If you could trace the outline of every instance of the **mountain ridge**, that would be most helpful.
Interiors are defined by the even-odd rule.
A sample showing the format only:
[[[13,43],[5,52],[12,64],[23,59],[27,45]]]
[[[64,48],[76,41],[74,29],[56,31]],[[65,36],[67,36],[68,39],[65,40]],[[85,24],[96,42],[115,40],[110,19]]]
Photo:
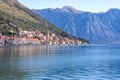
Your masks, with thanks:
[[[66,32],[68,32],[70,34],[74,34],[74,36],[83,38],[89,40],[90,42],[97,43],[108,43],[115,42],[120,40],[120,30],[119,25],[120,27],[120,21],[119,23],[120,17],[117,15],[120,15],[120,10],[116,8],[109,9],[107,12],[104,12],[100,13],[102,12],[97,13],[87,12],[82,11],[81,13],[75,13],[74,11],[70,13],[66,12],[60,12],[62,11],[63,8],[60,8],[62,9],[58,9],[61,10],[61,11],[57,11],[56,9],[50,10],[49,9],[37,10],[35,11],[34,9],[33,11],[40,15],[44,18],[46,19]],[[54,17],[54,19],[51,18]]]

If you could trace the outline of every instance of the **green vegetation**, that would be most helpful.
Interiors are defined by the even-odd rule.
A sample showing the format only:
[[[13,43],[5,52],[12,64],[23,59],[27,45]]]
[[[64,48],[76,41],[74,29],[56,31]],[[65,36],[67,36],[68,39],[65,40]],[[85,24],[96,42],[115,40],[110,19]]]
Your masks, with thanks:
[[[56,34],[60,34],[61,32],[61,30],[56,27],[52,24],[45,20],[39,16],[37,15],[33,12],[21,4],[15,0],[0,0],[1,1],[0,4],[0,31],[6,32],[10,32],[8,30],[12,29],[14,27],[10,27],[10,25],[8,24],[11,22],[13,22],[13,23],[16,27],[17,28],[21,28],[25,30],[39,30],[43,32],[47,32],[47,30],[51,32],[55,32]],[[1,29],[4,27],[5,30]],[[7,23],[5,22],[10,21]],[[5,27],[6,25],[6,29]]]

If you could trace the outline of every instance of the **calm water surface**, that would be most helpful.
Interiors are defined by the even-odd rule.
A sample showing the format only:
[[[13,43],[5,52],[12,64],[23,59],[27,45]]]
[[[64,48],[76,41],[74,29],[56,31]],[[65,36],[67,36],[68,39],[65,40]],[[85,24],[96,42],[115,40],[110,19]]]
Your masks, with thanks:
[[[0,80],[120,80],[120,45],[84,45],[82,46],[59,46],[55,47],[55,46],[50,47],[44,46],[14,46],[0,47]]]

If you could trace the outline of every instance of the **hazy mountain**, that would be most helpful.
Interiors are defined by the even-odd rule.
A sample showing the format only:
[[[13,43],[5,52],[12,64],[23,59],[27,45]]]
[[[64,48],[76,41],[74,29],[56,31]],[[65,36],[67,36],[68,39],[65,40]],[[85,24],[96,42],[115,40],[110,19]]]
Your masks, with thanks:
[[[56,34],[59,35],[70,37],[74,37],[70,35],[69,35],[62,30],[50,23],[35,13],[20,3],[16,0],[0,0],[0,32],[5,33],[3,34],[8,34],[11,29],[13,30],[14,28],[14,32],[17,32],[18,29],[21,28],[25,30],[39,30],[45,33],[49,32],[48,31]]]
[[[66,6],[64,7],[60,9],[61,8],[53,9],[49,9],[51,8],[41,10],[37,9],[33,9],[34,13],[35,12],[52,23],[60,28],[65,31],[78,37],[80,37],[88,40],[95,43],[108,42],[119,42],[120,40],[120,10],[118,9],[110,9],[109,11],[100,13],[96,13],[80,11],[72,7]]]

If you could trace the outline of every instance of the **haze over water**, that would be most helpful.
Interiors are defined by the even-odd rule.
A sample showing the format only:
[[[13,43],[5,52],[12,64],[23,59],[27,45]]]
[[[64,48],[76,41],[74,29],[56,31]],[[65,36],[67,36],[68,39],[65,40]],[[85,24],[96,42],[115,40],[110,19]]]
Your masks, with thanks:
[[[81,46],[47,46],[12,46],[0,47],[0,80],[119,80],[120,78],[120,46],[118,45],[83,45]]]

